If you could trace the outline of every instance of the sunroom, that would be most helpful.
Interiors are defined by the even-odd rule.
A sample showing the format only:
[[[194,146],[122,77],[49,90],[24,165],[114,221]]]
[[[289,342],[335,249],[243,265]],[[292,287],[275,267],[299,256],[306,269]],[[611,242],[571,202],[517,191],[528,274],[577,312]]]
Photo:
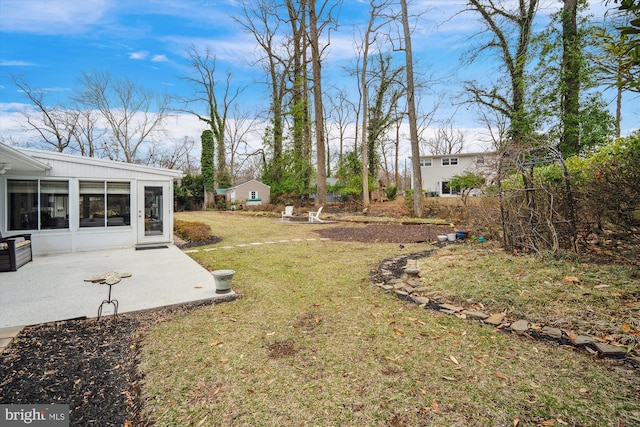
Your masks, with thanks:
[[[183,172],[172,170],[52,152],[11,147],[0,143],[0,231],[3,236],[8,236],[30,233],[34,255],[128,247],[144,247],[173,243],[173,182],[183,177]]]

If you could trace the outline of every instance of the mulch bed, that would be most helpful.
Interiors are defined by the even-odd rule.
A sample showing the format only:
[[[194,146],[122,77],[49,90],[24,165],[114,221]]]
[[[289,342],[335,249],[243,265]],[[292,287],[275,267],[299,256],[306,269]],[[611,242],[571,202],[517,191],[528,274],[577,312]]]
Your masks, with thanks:
[[[138,371],[139,347],[146,330],[158,323],[222,300],[208,301],[169,307],[141,312],[120,314],[115,322],[111,315],[100,319],[79,319],[55,322],[26,327],[3,353],[0,360],[0,404],[70,404],[70,426],[143,426],[151,424],[142,417],[140,394],[141,375]]]
[[[402,244],[413,243],[428,243],[437,241],[437,235],[451,233],[452,228],[445,226],[425,225],[379,224],[370,224],[363,227],[350,227],[340,226],[316,230],[321,237],[339,241],[373,242],[376,243],[398,243]]]

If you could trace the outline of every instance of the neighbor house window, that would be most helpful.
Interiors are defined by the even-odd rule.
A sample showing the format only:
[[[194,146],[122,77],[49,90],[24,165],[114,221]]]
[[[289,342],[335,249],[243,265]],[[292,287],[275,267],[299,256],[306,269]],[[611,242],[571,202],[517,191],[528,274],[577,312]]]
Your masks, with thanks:
[[[250,191],[249,198],[252,200],[258,199],[258,192],[256,191]]]
[[[30,180],[8,180],[7,184],[8,202],[9,230],[18,230],[65,229],[69,227],[68,218],[68,202],[69,198],[68,181]]]
[[[458,159],[457,157],[445,158],[447,157],[443,158],[442,159],[442,164],[443,166],[456,165],[458,164]]]
[[[480,165],[484,165],[485,161],[484,162],[484,157],[482,156],[478,156],[476,159],[476,164]]]
[[[432,160],[430,159],[421,159],[420,162],[420,166],[424,167],[428,167],[432,166]]]
[[[80,181],[79,186],[80,201],[79,202],[79,209],[80,227],[105,227],[130,225],[130,184],[126,182],[84,181]]]
[[[441,194],[444,195],[454,195],[458,194],[459,189],[457,188],[451,188],[449,184],[449,182],[442,182],[441,187]]]

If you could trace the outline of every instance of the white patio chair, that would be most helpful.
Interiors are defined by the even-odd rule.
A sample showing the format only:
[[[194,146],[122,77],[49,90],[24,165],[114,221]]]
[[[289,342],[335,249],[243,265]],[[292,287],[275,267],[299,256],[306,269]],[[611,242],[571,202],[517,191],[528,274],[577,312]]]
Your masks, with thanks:
[[[283,211],[281,212],[282,216],[281,220],[283,220],[284,222],[285,219],[290,220],[293,216],[293,212],[294,206],[285,206],[285,211]]]
[[[322,221],[319,216],[323,208],[322,205],[316,212],[312,211],[309,211],[309,222],[324,222]]]

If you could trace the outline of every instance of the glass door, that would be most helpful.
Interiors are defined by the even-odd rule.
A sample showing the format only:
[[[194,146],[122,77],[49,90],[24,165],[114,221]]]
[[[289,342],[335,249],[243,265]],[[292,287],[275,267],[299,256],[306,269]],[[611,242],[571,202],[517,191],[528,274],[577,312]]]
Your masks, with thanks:
[[[167,183],[157,182],[138,182],[138,244],[164,242],[168,242],[170,236],[169,223],[169,189]]]

